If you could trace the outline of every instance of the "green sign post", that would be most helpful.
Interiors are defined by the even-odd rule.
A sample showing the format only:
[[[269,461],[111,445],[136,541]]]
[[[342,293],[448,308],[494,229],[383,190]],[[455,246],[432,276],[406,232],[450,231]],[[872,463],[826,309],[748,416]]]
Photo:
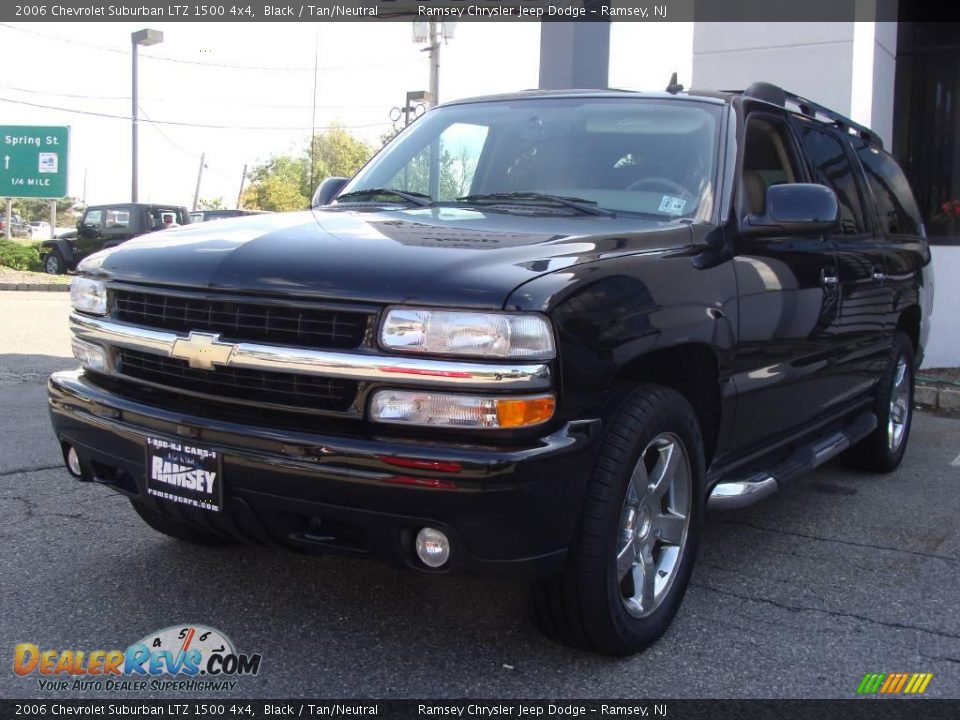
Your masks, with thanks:
[[[42,199],[59,199],[67,196],[68,148],[69,127],[56,126],[12,126],[0,125],[0,197]]]

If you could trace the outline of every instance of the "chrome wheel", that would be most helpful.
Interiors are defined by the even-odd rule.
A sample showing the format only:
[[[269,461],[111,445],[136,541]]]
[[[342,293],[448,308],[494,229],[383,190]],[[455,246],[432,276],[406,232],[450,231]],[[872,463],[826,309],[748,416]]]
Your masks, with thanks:
[[[897,363],[891,390],[887,431],[888,448],[893,452],[897,451],[903,442],[909,422],[911,410],[910,403],[910,381],[908,365],[906,358],[900,357]]]
[[[48,274],[59,274],[60,270],[60,262],[58,257],[54,255],[48,255],[45,260],[45,269]]]
[[[624,498],[618,535],[616,565],[622,600],[628,613],[635,617],[645,617],[657,609],[672,585],[682,560],[690,523],[692,492],[692,478],[689,457],[681,440],[673,433],[662,433],[653,439],[643,451],[634,469]]]

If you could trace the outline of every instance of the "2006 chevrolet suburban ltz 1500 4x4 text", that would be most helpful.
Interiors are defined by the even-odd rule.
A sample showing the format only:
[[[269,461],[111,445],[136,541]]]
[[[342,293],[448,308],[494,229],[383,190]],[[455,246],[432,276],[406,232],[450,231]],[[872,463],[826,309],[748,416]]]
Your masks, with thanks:
[[[149,526],[170,536],[202,545],[252,540],[312,552],[336,551],[380,557],[420,571],[515,574],[533,580],[533,607],[540,627],[563,641],[613,655],[634,652],[661,636],[678,609],[692,570],[707,506],[735,508],[758,500],[843,451],[850,463],[879,473],[894,470],[903,457],[911,427],[913,378],[928,332],[933,289],[929,249],[915,201],[900,169],[871,130],[767,83],[734,93],[533,92],[454,102],[429,111],[392,140],[353,179],[329,178],[318,188],[312,211],[258,216],[191,226],[133,240],[85,259],[72,285],[74,351],[83,368],[54,374],[48,383],[51,417],[71,473],[122,492]]]

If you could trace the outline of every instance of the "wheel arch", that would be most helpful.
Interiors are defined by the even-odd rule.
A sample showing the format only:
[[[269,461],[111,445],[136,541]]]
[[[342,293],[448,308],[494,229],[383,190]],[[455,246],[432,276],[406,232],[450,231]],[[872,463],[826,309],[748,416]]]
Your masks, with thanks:
[[[908,336],[913,344],[914,352],[918,357],[921,352],[921,332],[922,312],[920,306],[916,304],[912,304],[902,309],[899,316],[895,327],[896,331],[902,332]]]
[[[670,387],[678,392],[689,402],[697,416],[704,442],[705,463],[708,468],[717,450],[720,436],[722,404],[719,377],[720,360],[717,351],[706,343],[686,343],[650,351],[635,358],[621,368],[614,378],[614,384],[649,382]]]

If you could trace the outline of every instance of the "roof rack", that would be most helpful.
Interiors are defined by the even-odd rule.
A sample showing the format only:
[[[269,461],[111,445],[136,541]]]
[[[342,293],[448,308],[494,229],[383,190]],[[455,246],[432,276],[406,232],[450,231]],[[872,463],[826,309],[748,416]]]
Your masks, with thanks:
[[[787,103],[794,105],[803,116],[816,120],[820,120],[820,116],[827,119],[830,123],[843,131],[856,135],[879,148],[883,148],[882,139],[873,131],[866,127],[855,122],[849,118],[810,100],[785,90],[773,84],[764,82],[755,82],[741,93],[745,96],[767,101],[786,108]]]

